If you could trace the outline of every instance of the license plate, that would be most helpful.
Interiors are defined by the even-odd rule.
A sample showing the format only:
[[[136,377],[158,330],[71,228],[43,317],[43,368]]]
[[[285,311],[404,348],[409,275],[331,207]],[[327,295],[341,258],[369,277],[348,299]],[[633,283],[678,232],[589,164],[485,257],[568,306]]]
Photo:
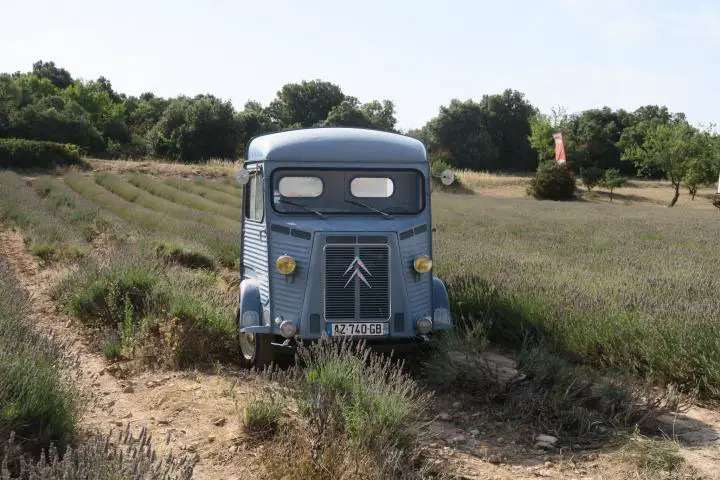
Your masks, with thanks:
[[[329,323],[325,325],[329,336],[386,336],[388,333],[388,323],[358,322],[360,323]]]

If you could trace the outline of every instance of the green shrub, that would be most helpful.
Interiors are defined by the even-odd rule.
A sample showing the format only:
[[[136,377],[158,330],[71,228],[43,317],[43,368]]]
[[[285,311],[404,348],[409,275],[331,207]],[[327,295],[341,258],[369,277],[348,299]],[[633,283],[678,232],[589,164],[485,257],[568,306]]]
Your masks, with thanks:
[[[55,287],[53,295],[64,303],[71,313],[89,326],[116,326],[125,322],[129,309],[135,323],[152,309],[153,302],[157,303],[159,275],[156,267],[124,259],[115,259],[115,261],[101,268],[91,264],[85,264],[76,272],[65,278]]]
[[[393,359],[374,353],[363,344],[325,337],[308,346],[300,345],[294,367],[273,377],[288,396],[282,404],[297,404],[300,416],[294,417],[295,425],[288,425],[267,447],[267,452],[292,451],[291,460],[283,466],[285,473],[294,478],[356,478],[351,474],[361,469],[366,478],[423,478],[425,466],[420,453],[419,432],[430,402],[430,394],[423,392],[410,376]],[[279,473],[271,464],[273,456],[269,454],[267,465],[270,474]],[[265,416],[268,405],[254,407]],[[313,446],[306,444],[309,438]]]
[[[596,186],[600,184],[601,180],[603,179],[604,173],[603,169],[593,166],[588,167],[580,167],[580,176],[584,186],[590,191]]]
[[[58,166],[83,165],[79,148],[75,145],[41,141],[17,139],[0,139],[0,168],[46,168]]]
[[[24,441],[23,448],[27,451],[36,453],[39,448],[46,448],[51,441],[63,447],[74,440],[79,410],[71,384],[66,381],[60,369],[65,363],[62,346],[53,341],[43,333],[34,330],[28,319],[30,312],[30,298],[26,292],[18,288],[10,268],[0,258],[0,348],[0,452],[3,443],[13,431]]]
[[[279,426],[283,411],[282,405],[277,396],[271,392],[267,392],[261,396],[257,396],[251,399],[244,409],[241,422],[244,433],[252,440],[263,440],[273,436],[277,431]]]
[[[573,199],[576,186],[575,179],[572,170],[566,163],[562,164],[549,160],[541,163],[537,171],[536,176],[532,179],[528,188],[528,193],[537,199],[558,200],[568,200]]]
[[[612,203],[614,189],[621,187],[627,183],[627,178],[620,176],[619,171],[611,168],[605,171],[603,177],[599,183],[601,187],[610,190],[610,200]],[[694,199],[694,192],[693,197]]]
[[[151,363],[155,362],[169,368],[179,368],[211,361],[217,358],[232,358],[236,355],[234,340],[234,318],[235,296],[219,293],[213,294],[215,278],[210,274],[198,276],[195,272],[169,267],[159,262],[148,254],[121,249],[105,264],[99,265],[90,260],[82,263],[77,270],[64,277],[56,284],[51,293],[66,309],[88,326],[117,328],[114,335],[106,331],[100,339],[100,347],[107,356],[119,356],[119,351],[129,358],[142,358]]]
[[[205,268],[206,269],[215,269],[215,264],[214,259],[209,255],[205,253],[188,249],[182,245],[166,242],[160,242],[156,248],[156,253],[158,257],[169,263],[175,263],[193,269]]]

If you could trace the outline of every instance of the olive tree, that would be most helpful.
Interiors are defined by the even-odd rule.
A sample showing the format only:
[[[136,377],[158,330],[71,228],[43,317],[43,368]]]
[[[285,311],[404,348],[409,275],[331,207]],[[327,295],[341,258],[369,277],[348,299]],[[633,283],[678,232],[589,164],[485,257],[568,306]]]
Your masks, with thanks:
[[[663,172],[665,178],[671,182],[674,194],[669,206],[674,206],[679,198],[681,183],[690,170],[692,164],[707,155],[710,148],[704,141],[704,135],[684,121],[678,121],[672,123],[662,124],[649,131],[642,143],[634,146],[624,153],[623,158],[632,161],[639,168],[656,168]]]

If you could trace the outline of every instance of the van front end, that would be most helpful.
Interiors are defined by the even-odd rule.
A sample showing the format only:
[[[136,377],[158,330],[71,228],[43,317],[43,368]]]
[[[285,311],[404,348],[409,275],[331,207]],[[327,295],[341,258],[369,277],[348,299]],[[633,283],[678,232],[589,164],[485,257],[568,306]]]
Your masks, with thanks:
[[[251,141],[246,163],[239,179],[244,186],[244,207],[241,240],[241,280],[238,316],[240,348],[246,363],[256,366],[271,363],[277,350],[292,353],[298,341],[311,342],[324,336],[361,339],[377,348],[399,351],[425,344],[433,333],[452,328],[447,290],[442,281],[433,274],[430,172],[424,148],[420,142],[401,135],[352,129],[317,129],[273,134]]]
[[[450,329],[451,325],[447,291],[441,280],[433,275],[429,244],[430,232],[427,224],[409,226],[400,232],[373,231],[324,231],[312,232],[283,224],[271,224],[269,256],[272,260],[270,276],[270,300],[264,309],[263,325],[241,325],[241,332],[274,335],[273,347],[291,352],[296,340],[311,341],[324,336],[361,338],[374,345],[399,350],[424,343],[432,332]]]

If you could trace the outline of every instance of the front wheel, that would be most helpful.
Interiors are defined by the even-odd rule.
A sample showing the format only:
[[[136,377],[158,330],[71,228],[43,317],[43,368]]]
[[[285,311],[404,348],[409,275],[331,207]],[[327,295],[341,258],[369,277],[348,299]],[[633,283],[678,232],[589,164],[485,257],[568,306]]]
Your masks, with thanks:
[[[274,360],[274,356],[272,348],[272,336],[267,334],[245,333],[239,333],[240,354],[242,363],[248,367],[254,367],[258,369],[262,369],[267,365],[271,364]]]

